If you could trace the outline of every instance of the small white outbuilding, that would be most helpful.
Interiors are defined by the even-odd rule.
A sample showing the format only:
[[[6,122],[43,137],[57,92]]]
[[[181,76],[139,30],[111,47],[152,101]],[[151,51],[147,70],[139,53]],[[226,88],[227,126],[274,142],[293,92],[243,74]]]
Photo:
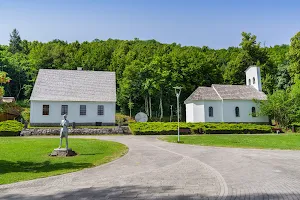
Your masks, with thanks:
[[[68,70],[40,69],[30,99],[31,103],[30,112],[30,124],[33,126],[58,126],[64,114],[67,114],[68,119],[71,123],[74,122],[78,125],[115,125],[116,95],[116,80],[114,72],[96,71]]]
[[[224,85],[214,84],[210,87],[199,87],[185,100],[186,108],[186,122],[212,122],[253,123],[268,123],[269,120],[268,116],[257,116],[256,114],[259,110],[259,105],[252,100],[264,101],[262,100],[267,100],[267,96],[262,92],[260,68],[257,66],[251,66],[245,71],[246,75],[246,85]]]

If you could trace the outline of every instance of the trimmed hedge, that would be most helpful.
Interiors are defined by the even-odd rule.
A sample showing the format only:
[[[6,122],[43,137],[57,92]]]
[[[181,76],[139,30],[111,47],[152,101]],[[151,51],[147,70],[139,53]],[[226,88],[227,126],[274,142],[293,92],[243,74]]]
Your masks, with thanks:
[[[246,124],[240,123],[236,124],[226,123],[188,123],[180,122],[180,129],[190,129],[192,134],[202,133],[207,134],[244,134],[267,133],[271,133],[272,131],[271,126],[269,125]],[[140,122],[135,123],[129,123],[129,127],[133,135],[172,135],[177,134],[177,122],[145,122],[147,123]],[[182,130],[180,134],[191,134]]]
[[[23,124],[17,121],[13,120],[9,120],[1,122],[0,123],[0,136],[18,136],[20,132],[21,132],[23,128]]]

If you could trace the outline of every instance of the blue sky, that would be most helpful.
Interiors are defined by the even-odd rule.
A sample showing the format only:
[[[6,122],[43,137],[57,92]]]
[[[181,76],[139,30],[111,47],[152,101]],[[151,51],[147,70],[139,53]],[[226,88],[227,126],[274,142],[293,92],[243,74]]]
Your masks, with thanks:
[[[266,44],[266,46],[289,43],[291,37],[300,30],[300,0],[294,0],[79,0],[0,0],[0,44],[8,44],[9,34],[13,28],[17,28],[22,38],[30,41],[35,40],[46,42],[55,39],[60,39],[70,42],[77,41],[90,41],[96,38],[103,40],[110,38],[117,39],[128,39],[139,38],[143,40],[148,39],[154,39],[164,43],[179,43],[183,45],[206,46],[213,48],[226,48],[230,46],[238,46],[241,40],[241,31],[250,32],[258,36],[258,41]]]

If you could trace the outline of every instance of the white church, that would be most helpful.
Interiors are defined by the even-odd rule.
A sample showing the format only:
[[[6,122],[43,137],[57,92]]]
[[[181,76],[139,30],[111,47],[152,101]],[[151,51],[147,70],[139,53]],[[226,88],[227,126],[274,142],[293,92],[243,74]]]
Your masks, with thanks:
[[[249,66],[245,72],[246,74],[246,85],[224,85],[214,84],[210,87],[199,87],[185,100],[186,108],[186,122],[220,122],[251,123],[268,123],[269,120],[268,116],[257,116],[256,114],[259,109],[258,104],[252,100],[267,100],[267,96],[262,91],[260,68],[257,66]]]

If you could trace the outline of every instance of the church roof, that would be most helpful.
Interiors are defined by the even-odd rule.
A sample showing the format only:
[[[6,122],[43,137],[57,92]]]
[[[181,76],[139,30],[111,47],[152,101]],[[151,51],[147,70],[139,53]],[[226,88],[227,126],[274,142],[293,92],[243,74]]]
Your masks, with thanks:
[[[30,100],[51,101],[84,101],[107,102],[116,102],[116,85],[115,72],[97,71],[66,70],[40,69],[32,92]]]
[[[186,99],[185,103],[192,101],[199,100],[251,100],[255,99],[258,100],[267,100],[267,96],[262,92],[257,90],[252,86],[240,85],[224,85],[214,84],[210,87],[199,87]]]
[[[198,87],[186,100],[186,101],[201,100],[221,100],[221,99],[218,94],[214,89],[215,88],[209,87]]]

